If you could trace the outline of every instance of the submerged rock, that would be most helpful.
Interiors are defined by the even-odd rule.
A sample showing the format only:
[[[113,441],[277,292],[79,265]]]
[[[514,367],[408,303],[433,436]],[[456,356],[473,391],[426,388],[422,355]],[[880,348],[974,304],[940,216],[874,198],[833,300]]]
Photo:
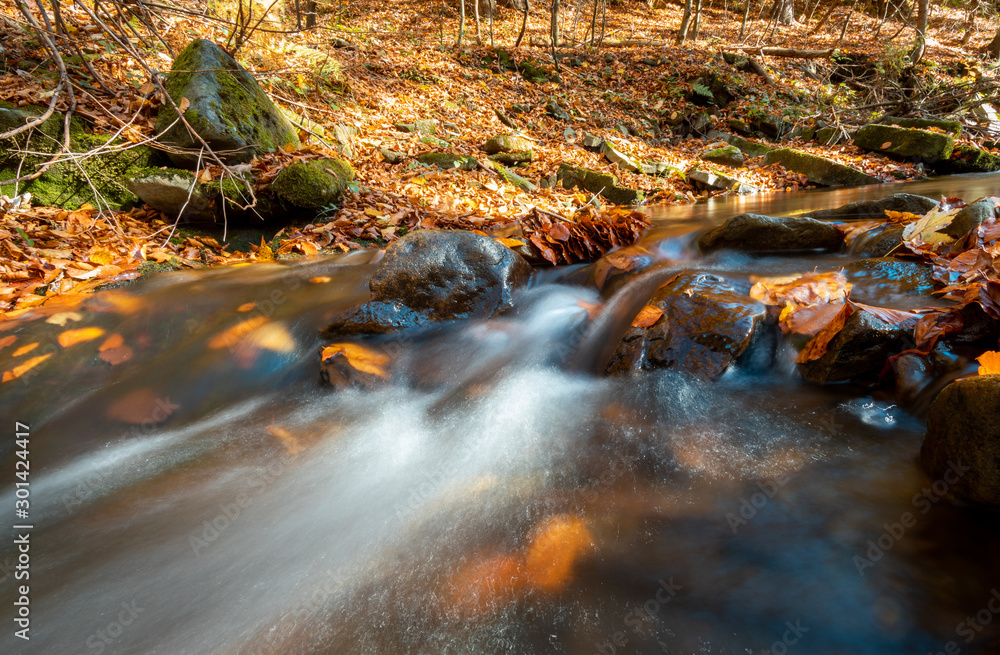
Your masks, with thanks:
[[[809,218],[791,217],[778,218],[748,213],[729,218],[720,226],[703,234],[698,241],[699,247],[706,252],[724,248],[754,252],[817,250],[837,250],[843,245],[843,236],[833,225]]]
[[[344,161],[333,158],[311,160],[296,162],[281,170],[270,187],[277,197],[296,207],[309,210],[317,210],[325,208],[338,201],[353,179],[353,169]]]
[[[934,290],[933,267],[929,264],[923,262],[902,260],[890,257],[880,257],[857,260],[846,265],[843,269],[852,282],[863,284],[868,283],[885,284],[891,287],[892,291],[910,294],[928,294]]]
[[[858,310],[848,318],[843,328],[830,342],[826,353],[819,359],[797,365],[800,373],[804,379],[823,384],[864,380],[878,375],[884,367],[888,357],[905,349],[910,331],[882,321],[866,310]]]
[[[995,506],[1000,505],[1000,420],[1000,375],[988,375],[953,382],[942,390],[933,403],[928,414],[927,431],[921,450],[920,459],[922,467],[929,476],[947,485],[947,493],[955,497]]]
[[[326,337],[349,334],[378,334],[444,320],[493,317],[513,307],[513,290],[526,284],[531,276],[531,267],[521,256],[489,237],[466,231],[419,230],[408,234],[392,244],[370,282],[371,300],[360,307],[347,311],[323,330]]]
[[[886,224],[872,229],[862,234],[851,244],[850,253],[863,257],[873,258],[884,257],[897,251],[901,247],[904,226]]]
[[[607,367],[610,374],[628,374],[643,370],[663,368],[676,368],[707,379],[717,379],[746,352],[766,317],[766,307],[742,293],[738,293],[721,278],[707,274],[687,274],[660,288],[647,303],[663,314],[649,327],[630,327]]]
[[[902,157],[917,157],[926,162],[934,162],[950,159],[955,145],[954,136],[925,130],[873,124],[862,128],[855,134],[855,144],[862,149],[896,155]]]
[[[857,186],[883,183],[879,179],[850,167],[819,156],[788,148],[782,148],[767,153],[762,161],[765,166],[777,163],[782,165],[785,169],[803,174],[810,181],[817,184],[828,186]]]
[[[275,150],[282,146],[300,144],[296,130],[259,86],[255,78],[217,45],[205,39],[198,39],[193,41],[179,54],[166,78],[165,89],[178,106],[185,97],[190,104],[183,117],[221,159],[228,163],[247,162],[256,154]],[[156,131],[161,141],[183,152],[167,151],[171,161],[178,167],[195,168],[202,145],[178,118],[176,110],[168,103],[160,107],[156,123]]]
[[[808,216],[819,219],[846,220],[861,220],[886,219],[886,211],[905,212],[923,215],[938,205],[937,201],[922,196],[905,193],[897,193],[875,200],[865,200],[853,202],[837,208],[809,212]]]

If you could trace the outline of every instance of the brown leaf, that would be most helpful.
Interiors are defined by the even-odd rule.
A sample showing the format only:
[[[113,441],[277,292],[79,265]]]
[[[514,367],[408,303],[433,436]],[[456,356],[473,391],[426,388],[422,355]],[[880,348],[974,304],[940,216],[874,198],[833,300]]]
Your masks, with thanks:
[[[632,327],[641,328],[649,327],[656,323],[663,314],[663,310],[653,305],[645,305],[632,322]]]
[[[819,359],[825,355],[830,343],[843,328],[850,317],[856,311],[851,303],[847,303],[831,322],[824,327],[803,349],[794,360],[798,363],[805,363]]]

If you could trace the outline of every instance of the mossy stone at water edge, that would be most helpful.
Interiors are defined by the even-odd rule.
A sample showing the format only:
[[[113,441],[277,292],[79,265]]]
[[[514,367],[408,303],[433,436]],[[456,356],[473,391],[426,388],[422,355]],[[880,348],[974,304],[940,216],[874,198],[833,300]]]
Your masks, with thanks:
[[[317,210],[327,207],[338,200],[346,190],[353,177],[353,171],[349,164],[341,160],[333,158],[296,162],[285,168],[278,175],[270,187],[277,197],[299,208]]]
[[[443,170],[458,169],[468,171],[474,170],[479,166],[479,162],[475,157],[445,153],[425,153],[417,157],[417,161],[428,166],[434,166]]]
[[[777,163],[782,165],[785,169],[802,174],[811,182],[827,186],[857,186],[882,183],[881,180],[850,167],[819,156],[788,148],[770,151],[764,157],[763,162],[765,166]]]
[[[136,172],[149,166],[154,157],[153,151],[144,145],[118,151],[122,144],[110,144],[110,137],[89,133],[83,119],[73,118],[70,125],[70,151],[80,154],[104,147],[116,150],[74,159],[67,158],[51,166],[43,175],[33,181],[0,187],[0,194],[11,196],[30,191],[35,205],[57,206],[74,210],[87,202],[96,207],[126,208],[137,203],[139,199],[126,187],[126,180]],[[55,112],[47,121],[32,130],[0,142],[0,181],[33,173],[56,152],[63,137],[64,116]],[[34,106],[16,107],[10,103],[0,101],[0,133],[24,125],[26,121],[45,113],[43,108]],[[21,154],[27,152],[38,154]]]
[[[737,146],[729,145],[710,150],[705,152],[701,156],[702,160],[723,165],[735,167],[742,167],[744,164],[744,157],[742,152]]]
[[[863,149],[897,155],[901,157],[917,157],[928,162],[934,162],[950,159],[955,145],[954,137],[949,134],[944,134],[917,129],[911,129],[886,125],[867,125],[859,130],[855,136],[854,144]]]
[[[954,149],[951,159],[940,163],[936,168],[951,173],[959,173],[992,172],[1000,171],[1000,157],[973,146],[963,145],[957,145]]]
[[[954,382],[944,388],[933,402],[928,415],[926,436],[921,449],[920,460],[923,469],[933,480],[942,480],[948,484],[948,493],[956,497],[995,506],[1000,505],[1000,375],[986,375]]]
[[[736,147],[747,157],[754,158],[762,156],[775,149],[765,144],[758,143],[735,135],[725,135],[724,133],[723,137],[729,144]]]
[[[866,200],[856,201],[836,208],[812,211],[805,214],[812,218],[830,220],[859,220],[882,219],[886,218],[886,211],[905,212],[922,215],[934,208],[939,203],[929,198],[913,194],[897,193],[875,200]]]
[[[881,121],[881,123],[906,128],[926,129],[931,127],[941,129],[957,138],[961,135],[963,128],[962,124],[957,121],[950,121],[929,119],[913,118],[899,118],[889,117]]]
[[[179,54],[166,78],[165,89],[178,106],[184,97],[191,103],[183,117],[226,163],[247,162],[256,154],[275,150],[282,146],[300,144],[296,130],[263,91],[254,77],[218,46],[206,39],[195,39]],[[201,145],[178,119],[177,113],[168,102],[160,108],[155,129],[163,142],[187,152],[169,154],[171,160],[177,167],[192,168],[196,165]]]
[[[642,191],[618,186],[616,176],[600,173],[586,168],[578,167],[562,162],[557,172],[557,180],[567,189],[579,188],[600,195],[610,202],[619,205],[630,205],[639,203],[645,198]]]
[[[484,145],[483,148],[487,154],[508,153],[516,152],[531,151],[533,145],[531,141],[519,135],[497,135],[488,140]]]

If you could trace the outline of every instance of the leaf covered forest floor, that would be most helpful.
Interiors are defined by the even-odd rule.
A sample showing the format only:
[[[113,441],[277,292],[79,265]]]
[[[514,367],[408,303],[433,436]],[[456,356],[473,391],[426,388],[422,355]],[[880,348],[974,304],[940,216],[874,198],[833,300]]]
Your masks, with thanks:
[[[960,44],[967,25],[967,11],[934,8],[924,64],[907,70],[902,59],[913,43],[913,29],[855,12],[842,41],[838,41],[847,11],[835,13],[820,31],[810,34],[829,6],[822,3],[809,22],[783,28],[752,15],[745,39],[738,44],[742,5],[706,7],[698,41],[672,46],[682,11],[674,3],[655,10],[636,0],[609,4],[603,46],[560,47],[559,81],[530,82],[518,71],[529,61],[542,75],[556,80],[548,38],[548,6],[533,9],[523,45],[513,50],[522,15],[510,7],[498,7],[491,49],[488,22],[483,20],[483,45],[476,45],[471,6],[464,47],[456,49],[457,7],[430,1],[383,3],[365,1],[322,5],[316,30],[281,34],[262,29],[287,29],[295,19],[275,13],[237,51],[237,58],[256,75],[273,99],[312,131],[302,151],[271,153],[253,163],[266,176],[289,162],[333,149],[336,124],[358,128],[351,142],[357,184],[337,208],[282,229],[252,223],[234,240],[204,226],[172,226],[172,218],[145,207],[117,215],[85,207],[74,212],[53,208],[8,209],[0,220],[0,309],[10,317],[39,304],[70,303],[103,284],[128,281],[157,266],[199,267],[339,251],[389,243],[409,229],[456,226],[516,236],[534,208],[568,217],[595,200],[590,194],[551,187],[526,194],[488,169],[439,171],[416,164],[411,157],[438,150],[485,159],[481,144],[494,135],[511,132],[494,111],[504,111],[534,145],[535,159],[515,172],[535,182],[552,175],[562,161],[615,175],[623,186],[645,191],[649,202],[690,203],[706,197],[682,174],[697,163],[709,140],[681,138],[683,123],[704,110],[712,126],[727,132],[730,118],[748,121],[761,112],[779,115],[792,126],[807,126],[817,121],[856,126],[879,118],[890,102],[901,100],[900,115],[920,115],[926,98],[956,98],[957,106],[974,86],[996,79],[996,70],[975,53],[991,38],[994,24],[978,16],[968,46]],[[79,113],[99,132],[120,132],[121,140],[136,143],[151,136],[160,102],[140,61],[121,53],[84,10],[63,4],[63,16],[102,83],[98,86],[78,58],[68,61]],[[132,42],[149,69],[167,71],[174,53],[195,37],[226,44],[236,5],[220,5],[207,16],[196,3],[179,3],[149,18],[156,34],[140,25]],[[1,1],[0,18],[4,25],[0,98],[18,104],[47,104],[56,78],[49,60],[9,0]],[[753,57],[765,67],[771,80],[727,66],[718,55],[739,45],[828,49],[867,55],[873,61],[867,78],[842,84],[830,82],[831,61]],[[829,147],[794,140],[791,145],[850,165],[889,182],[918,175],[918,168],[844,144]],[[801,175],[751,159],[746,168],[714,167],[767,193],[812,187]],[[679,171],[662,178],[628,172],[579,145],[586,132],[607,139],[634,160],[664,162]],[[692,105],[693,79],[715,70],[736,97],[726,107]],[[562,19],[563,38],[584,41],[590,5],[565,4]],[[399,131],[394,124],[435,118],[439,130],[433,138]],[[992,136],[968,123],[961,141],[982,147]],[[572,116],[566,122],[547,116],[543,105],[553,99]],[[386,163],[381,147],[406,154],[403,164]],[[512,54],[518,69],[501,66],[504,52]],[[56,109],[67,110],[69,98],[61,97]],[[528,107],[524,114],[510,111],[515,103]],[[202,179],[219,175],[209,166]]]

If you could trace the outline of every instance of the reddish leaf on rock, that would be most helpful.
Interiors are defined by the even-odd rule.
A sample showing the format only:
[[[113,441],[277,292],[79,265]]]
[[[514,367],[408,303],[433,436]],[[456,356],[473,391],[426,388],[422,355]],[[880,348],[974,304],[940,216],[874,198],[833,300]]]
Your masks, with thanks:
[[[825,355],[831,342],[844,327],[847,321],[856,311],[852,303],[847,303],[831,322],[818,333],[803,349],[795,359],[796,363],[805,363],[819,359]]]
[[[645,305],[632,322],[632,327],[641,328],[649,327],[656,323],[663,314],[663,310],[653,305]]]
[[[853,303],[857,310],[865,311],[884,322],[907,330],[911,330],[915,328],[922,315],[916,313],[871,306],[858,303]]]

